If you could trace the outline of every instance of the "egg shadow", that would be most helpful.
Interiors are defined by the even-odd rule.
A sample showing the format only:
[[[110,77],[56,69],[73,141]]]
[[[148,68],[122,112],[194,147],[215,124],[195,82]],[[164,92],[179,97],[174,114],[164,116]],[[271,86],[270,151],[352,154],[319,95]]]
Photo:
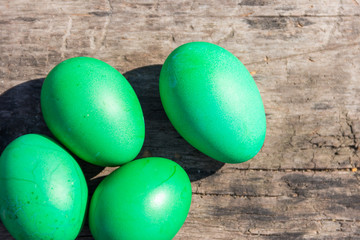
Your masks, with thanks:
[[[35,133],[42,134],[53,137],[46,125],[42,117],[40,105],[40,97],[41,87],[44,79],[35,79],[17,85],[9,89],[0,95],[0,152],[2,152],[8,144],[16,138],[24,134]]]
[[[205,155],[193,147],[180,136],[170,122],[164,110],[160,99],[159,90],[159,77],[162,65],[150,65],[129,71],[124,74],[125,78],[130,82],[136,93],[142,106],[145,122],[145,141],[142,150],[137,158],[154,156],[167,158],[173,160],[183,167],[188,174],[191,181],[196,181],[202,179],[215,173],[225,164],[215,160]]]
[[[9,89],[0,95],[0,153],[2,153],[6,146],[13,140],[22,135],[31,133],[42,134],[50,137],[56,139],[52,134],[46,125],[43,118],[40,105],[40,99],[41,89],[44,79],[44,78],[24,82]],[[90,196],[100,180],[93,180],[93,178],[105,168],[90,164],[80,159],[73,155],[73,156],[77,161],[83,172],[88,184]]]

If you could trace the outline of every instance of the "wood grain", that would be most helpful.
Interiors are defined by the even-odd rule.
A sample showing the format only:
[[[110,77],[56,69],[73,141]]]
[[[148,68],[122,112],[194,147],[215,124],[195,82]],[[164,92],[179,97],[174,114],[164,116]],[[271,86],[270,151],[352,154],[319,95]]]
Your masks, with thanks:
[[[146,140],[140,156],[158,156],[173,159],[183,166],[192,180],[193,194],[192,206],[186,222],[175,239],[360,239],[360,193],[358,169],[360,165],[359,149],[360,139],[360,7],[357,0],[324,0],[314,1],[302,0],[276,1],[265,0],[215,1],[153,1],[149,0],[133,1],[76,1],[72,0],[55,2],[48,0],[32,1],[16,0],[10,1],[0,0],[0,152],[15,138],[26,133],[34,132],[51,135],[43,121],[39,103],[40,91],[43,79],[56,64],[70,57],[87,56],[98,58],[117,68],[132,84],[141,102],[146,122]],[[262,95],[267,116],[267,137],[261,152],[252,160],[242,164],[232,165],[219,163],[205,156],[193,148],[182,139],[170,124],[162,108],[158,91],[158,78],[161,66],[170,52],[178,46],[189,41],[209,41],[226,48],[241,60],[252,74]],[[101,169],[79,160],[92,192],[103,176],[109,174],[114,168]],[[86,225],[78,239],[93,239]],[[0,239],[11,239],[4,226],[0,223]]]

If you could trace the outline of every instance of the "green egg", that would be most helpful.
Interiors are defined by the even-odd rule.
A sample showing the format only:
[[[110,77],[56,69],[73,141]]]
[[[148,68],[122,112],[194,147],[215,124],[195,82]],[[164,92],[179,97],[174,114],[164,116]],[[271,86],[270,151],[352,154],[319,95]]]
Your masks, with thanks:
[[[1,220],[6,228],[13,237],[18,240],[74,240],[82,228],[87,202],[88,191],[84,176],[79,166],[72,156],[57,143],[53,140],[45,136],[34,134],[27,134],[16,139],[7,146],[0,157],[0,214]]]
[[[169,119],[179,134],[193,146],[205,154],[219,161],[227,163],[238,163],[246,161],[254,157],[259,151],[264,143],[266,131],[266,119],[262,100],[258,89],[251,75],[242,63],[230,52],[214,44],[203,42],[192,42],[183,45],[174,50],[167,58],[161,70],[159,86],[162,104]]]
[[[141,149],[145,135],[145,128],[142,110],[138,99],[133,89],[129,83],[117,70],[106,63],[93,58],[83,57],[78,57],[66,60],[57,65],[48,75],[43,84],[41,92],[41,107],[46,124],[58,140],[79,157],[84,160],[100,166],[115,166],[123,164],[134,159]]]
[[[176,163],[170,160],[163,158],[151,157],[153,158],[145,158],[133,161],[122,166],[113,172],[102,181],[95,191],[91,201],[89,213],[89,224],[91,232],[96,240],[120,239],[123,240],[137,240],[141,239],[152,240],[169,240],[173,238],[182,226],[187,216],[190,207],[192,194],[190,181],[185,171]]]

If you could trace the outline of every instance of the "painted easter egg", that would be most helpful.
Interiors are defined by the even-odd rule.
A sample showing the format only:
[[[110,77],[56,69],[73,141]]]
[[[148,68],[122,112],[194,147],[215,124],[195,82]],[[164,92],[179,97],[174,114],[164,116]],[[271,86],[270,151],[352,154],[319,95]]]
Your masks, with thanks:
[[[141,149],[144,141],[145,131],[143,113],[138,99],[133,89],[127,80],[114,68],[102,61],[87,57],[78,57],[66,60],[57,65],[48,75],[43,84],[41,92],[41,107],[46,124],[58,140],[81,159],[100,166],[114,166],[123,164],[134,159]]]
[[[9,232],[15,239],[22,240],[47,240],[51,239],[56,240],[74,240],[82,228],[87,202],[88,190],[84,176],[79,166],[75,160],[66,150],[53,140],[45,136],[36,134],[27,134],[16,139],[7,146],[0,157],[0,213],[1,221]]]
[[[145,158],[133,161],[122,166],[106,177],[100,184],[95,191],[91,201],[89,213],[89,224],[91,232],[96,240],[102,240],[113,239],[132,240],[140,239],[155,240],[169,240],[173,238],[182,226],[187,216],[190,207],[192,194],[190,181],[185,171],[176,163],[168,159],[152,157],[153,158]]]
[[[263,103],[258,89],[251,75],[245,67],[233,54],[221,47],[207,42],[192,42],[183,45],[174,50],[167,58],[161,70],[159,85],[162,104],[169,119],[180,135],[194,147],[209,156],[219,161],[227,163],[238,163],[246,161],[254,157],[259,151],[264,143],[266,130],[266,120]]]

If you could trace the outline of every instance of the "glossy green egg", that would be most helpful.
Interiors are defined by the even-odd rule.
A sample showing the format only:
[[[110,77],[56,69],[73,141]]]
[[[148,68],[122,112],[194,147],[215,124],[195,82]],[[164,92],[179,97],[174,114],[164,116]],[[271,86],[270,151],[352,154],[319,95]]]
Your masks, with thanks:
[[[145,131],[144,120],[142,110],[136,94],[128,82],[117,70],[106,63],[93,58],[83,57],[77,57],[65,61],[57,65],[48,75],[43,84],[41,94],[41,107],[46,124],[54,135],[71,151],[84,160],[100,166],[114,166],[123,164],[134,159],[141,149],[144,141]]]
[[[91,232],[96,240],[106,240],[110,239],[133,240],[143,239],[150,240],[169,240],[173,238],[182,226],[187,216],[190,207],[192,194],[190,181],[185,171],[176,163],[168,159],[151,157],[153,158],[145,158],[133,161],[122,166],[104,179],[96,189],[91,201],[89,213],[89,224]]]
[[[1,220],[6,228],[15,239],[20,240],[74,240],[82,228],[86,208],[88,192],[86,182],[83,174],[79,166],[73,157],[57,143],[53,140],[42,135],[32,134],[28,134],[20,137],[11,142],[3,152],[0,158],[0,214]]]
[[[160,93],[162,104],[169,119],[177,131],[193,146],[205,154],[219,161],[227,163],[238,163],[246,161],[254,157],[260,150],[264,142],[266,130],[266,121],[264,109],[261,97],[257,87],[251,75],[241,62],[230,52],[214,44],[203,42],[191,42],[183,45],[174,50],[167,58],[162,68],[160,76]]]

